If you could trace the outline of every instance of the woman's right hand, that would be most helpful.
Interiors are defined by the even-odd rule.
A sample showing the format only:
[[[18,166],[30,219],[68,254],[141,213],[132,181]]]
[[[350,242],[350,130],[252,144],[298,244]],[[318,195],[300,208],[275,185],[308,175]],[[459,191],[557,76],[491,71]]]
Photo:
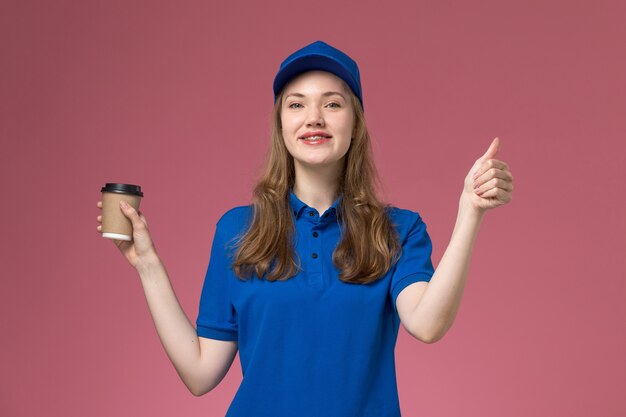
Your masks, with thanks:
[[[156,250],[148,229],[147,220],[140,210],[136,211],[132,206],[128,205],[126,209],[120,208],[124,215],[131,221],[133,228],[132,236],[134,240],[130,241],[111,239],[130,264],[136,269],[147,264],[157,258]],[[97,226],[97,231],[102,234],[102,227],[101,224]],[[102,202],[98,200],[97,204],[98,208],[102,209]],[[102,216],[98,215],[97,220],[100,224],[102,221]]]

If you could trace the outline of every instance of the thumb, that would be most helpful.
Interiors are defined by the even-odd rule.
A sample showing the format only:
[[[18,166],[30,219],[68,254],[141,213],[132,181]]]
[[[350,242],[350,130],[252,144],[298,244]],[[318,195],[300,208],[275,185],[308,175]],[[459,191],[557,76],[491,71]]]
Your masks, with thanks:
[[[135,209],[129,204],[122,200],[121,202],[120,200],[120,207],[124,215],[130,219],[133,225],[133,227],[140,222],[139,216]]]
[[[499,149],[500,144],[500,140],[497,136],[492,142],[489,147],[487,151],[478,159],[481,162],[494,158],[497,153]]]

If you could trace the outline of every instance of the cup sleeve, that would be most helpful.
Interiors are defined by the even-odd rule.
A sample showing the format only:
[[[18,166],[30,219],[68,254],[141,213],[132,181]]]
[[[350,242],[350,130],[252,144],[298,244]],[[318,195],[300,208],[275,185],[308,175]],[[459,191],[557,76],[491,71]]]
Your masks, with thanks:
[[[218,221],[215,229],[210,258],[201,293],[198,316],[196,322],[197,335],[202,337],[227,341],[238,341],[238,325],[236,312],[231,301],[229,280],[233,277],[231,271],[230,260],[227,255],[224,238]]]
[[[431,258],[432,252],[432,242],[427,231],[426,225],[419,214],[411,211],[412,215],[408,225],[408,231],[402,245],[402,254],[397,262],[391,278],[390,293],[394,309],[397,313],[396,299],[400,292],[410,284],[420,281],[424,281],[429,282],[434,273],[434,269]]]

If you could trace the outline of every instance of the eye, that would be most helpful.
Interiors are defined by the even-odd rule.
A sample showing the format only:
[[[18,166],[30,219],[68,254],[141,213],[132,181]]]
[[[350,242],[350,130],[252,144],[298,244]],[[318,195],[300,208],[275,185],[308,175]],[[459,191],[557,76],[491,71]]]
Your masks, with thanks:
[[[292,106],[296,105],[300,106],[300,104],[298,103],[293,103],[288,106],[290,108],[295,108]]]
[[[334,105],[337,107],[339,107],[341,106],[337,103],[331,102],[333,103],[329,103],[329,106]]]

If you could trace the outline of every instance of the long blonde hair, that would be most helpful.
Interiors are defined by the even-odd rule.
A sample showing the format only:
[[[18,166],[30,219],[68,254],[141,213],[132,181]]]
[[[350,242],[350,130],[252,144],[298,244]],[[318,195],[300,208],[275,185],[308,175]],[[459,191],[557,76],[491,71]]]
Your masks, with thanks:
[[[349,92],[354,109],[355,133],[346,156],[337,192],[343,196],[337,210],[337,217],[343,236],[333,252],[333,263],[340,272],[339,279],[345,282],[364,284],[372,282],[383,276],[400,257],[401,249],[399,238],[387,212],[391,205],[380,202],[376,195],[375,187],[379,181],[372,154],[370,138],[359,99],[345,86]],[[284,88],[276,100],[272,116],[271,146],[258,181],[253,190],[253,211],[252,220],[246,232],[236,238],[237,249],[232,266],[234,272],[241,279],[245,280],[253,274],[271,281],[290,279],[300,270],[301,265],[293,244],[295,226],[289,203],[289,191],[294,187],[295,173],[293,158],[286,148],[282,134],[281,110]]]

